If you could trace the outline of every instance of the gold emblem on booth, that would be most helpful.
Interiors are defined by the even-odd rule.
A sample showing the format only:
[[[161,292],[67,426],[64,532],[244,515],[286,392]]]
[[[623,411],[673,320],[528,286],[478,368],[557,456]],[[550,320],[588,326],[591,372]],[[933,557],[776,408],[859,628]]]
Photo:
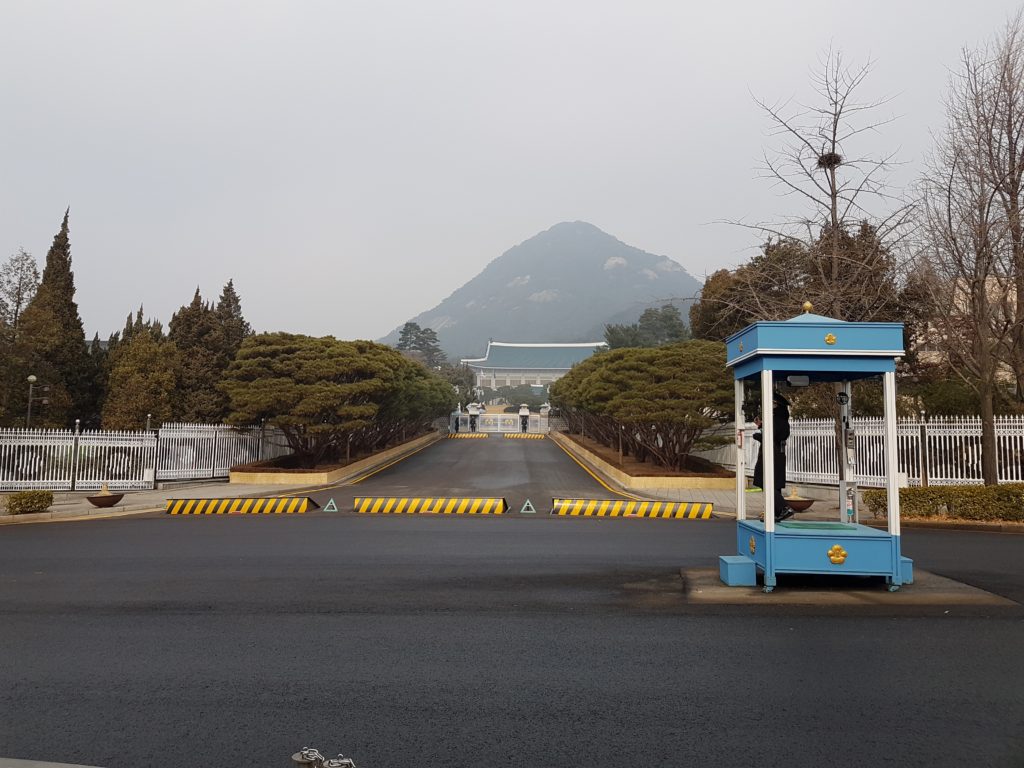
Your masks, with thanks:
[[[754,536],[751,536],[749,540],[749,550],[751,555],[754,555],[756,551],[756,541]]]
[[[828,345],[835,345],[837,340],[835,335],[831,333],[827,333],[825,337],[825,343]]]
[[[738,350],[739,352],[743,352],[743,343],[741,340],[738,344]]]
[[[835,544],[827,552],[827,556],[832,564],[843,564],[847,558],[848,554],[846,550],[841,545]]]

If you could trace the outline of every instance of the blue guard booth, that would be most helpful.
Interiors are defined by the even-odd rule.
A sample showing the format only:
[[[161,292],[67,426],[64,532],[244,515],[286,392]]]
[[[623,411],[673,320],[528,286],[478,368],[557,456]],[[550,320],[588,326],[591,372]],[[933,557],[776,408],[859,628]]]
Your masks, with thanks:
[[[813,314],[811,304],[804,304],[804,313],[784,322],[757,322],[727,339],[727,364],[734,369],[736,428],[737,554],[720,557],[720,578],[729,586],[756,586],[758,572],[763,573],[764,592],[773,591],[779,573],[884,576],[891,592],[912,581],[912,561],[901,556],[898,483],[895,372],[896,360],[904,355],[902,323],[847,322]],[[763,448],[773,445],[773,389],[777,382],[798,386],[816,382],[833,382],[840,409],[840,512],[838,521],[800,521],[792,519],[776,523],[771,480],[774,476],[773,450],[764,450],[764,520],[747,519],[745,504],[746,467],[743,446],[743,411],[746,383],[760,379]],[[884,396],[884,454],[888,511],[888,531],[860,525],[855,478],[856,460],[850,401],[852,380],[881,378]]]

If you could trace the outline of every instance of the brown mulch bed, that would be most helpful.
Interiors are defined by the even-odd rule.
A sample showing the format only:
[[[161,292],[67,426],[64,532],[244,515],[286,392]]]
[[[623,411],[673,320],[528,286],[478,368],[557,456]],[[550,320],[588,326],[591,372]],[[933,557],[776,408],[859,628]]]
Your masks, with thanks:
[[[673,471],[649,462],[639,462],[634,457],[627,455],[623,457],[623,462],[619,463],[619,455],[617,450],[577,434],[561,433],[566,437],[598,456],[609,464],[634,477],[687,477],[730,478],[734,477],[733,473],[708,461],[692,456],[688,459],[689,468],[681,471]]]

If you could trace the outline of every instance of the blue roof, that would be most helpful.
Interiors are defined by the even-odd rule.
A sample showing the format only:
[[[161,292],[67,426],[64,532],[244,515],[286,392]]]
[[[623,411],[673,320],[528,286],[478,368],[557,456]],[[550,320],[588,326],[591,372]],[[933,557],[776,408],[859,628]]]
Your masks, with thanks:
[[[461,360],[471,368],[480,369],[532,370],[568,370],[574,365],[590,357],[595,351],[606,346],[604,342],[595,342],[564,344],[541,344],[490,342],[487,352],[483,358]]]

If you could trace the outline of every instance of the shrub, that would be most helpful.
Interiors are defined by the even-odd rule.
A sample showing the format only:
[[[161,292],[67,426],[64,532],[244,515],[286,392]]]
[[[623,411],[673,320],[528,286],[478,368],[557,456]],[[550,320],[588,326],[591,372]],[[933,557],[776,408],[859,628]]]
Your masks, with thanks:
[[[13,493],[6,497],[5,505],[9,514],[13,515],[45,512],[53,503],[53,493],[49,491],[32,490]]]
[[[967,520],[1024,522],[1024,484],[1017,483],[992,486],[933,486],[925,488],[900,488],[900,517],[919,518],[949,517]],[[884,490],[873,489],[864,491],[863,500],[875,517],[884,517],[886,513],[887,496]]]

